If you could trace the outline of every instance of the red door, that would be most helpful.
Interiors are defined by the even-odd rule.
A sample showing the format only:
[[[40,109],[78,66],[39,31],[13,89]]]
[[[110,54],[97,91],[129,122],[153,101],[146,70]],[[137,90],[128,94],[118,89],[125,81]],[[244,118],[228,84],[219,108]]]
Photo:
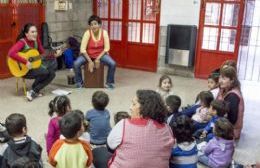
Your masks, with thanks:
[[[244,0],[203,0],[201,6],[199,32],[197,52],[195,70],[195,76],[201,78],[205,78],[215,69],[219,68],[222,63],[226,60],[231,59],[236,61],[238,57],[239,41],[240,41],[241,27],[243,18]]]
[[[8,51],[12,45],[13,43],[13,35],[14,33],[12,28],[14,25],[13,23],[12,25],[13,19],[13,14],[12,16],[13,8],[11,5],[7,4],[1,4],[0,2],[0,79],[3,78],[9,77],[10,75],[9,70],[7,66],[6,57]]]
[[[37,27],[39,31],[39,35],[40,33],[41,23],[44,22],[45,18],[45,12],[44,1],[42,0],[41,3],[36,0],[35,1],[27,2],[26,3],[22,0],[18,0],[14,1],[6,1],[5,3],[1,2],[0,3],[0,79],[3,78],[11,77],[11,75],[7,66],[6,60],[8,51],[10,48],[14,43],[18,34],[24,25],[29,22],[34,23]]]
[[[156,71],[157,69],[158,46],[159,24],[159,5],[160,5],[158,0],[110,0],[104,1],[100,0],[96,0],[94,4],[94,13],[95,13],[102,18],[104,28],[108,30],[109,32],[111,43],[111,49],[110,54],[115,60],[119,66],[124,67],[144,70],[151,71]]]

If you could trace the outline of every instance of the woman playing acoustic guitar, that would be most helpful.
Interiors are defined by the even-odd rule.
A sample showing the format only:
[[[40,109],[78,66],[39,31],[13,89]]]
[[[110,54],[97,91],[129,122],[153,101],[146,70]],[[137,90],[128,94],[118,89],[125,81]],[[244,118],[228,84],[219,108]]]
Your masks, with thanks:
[[[34,98],[39,97],[44,95],[39,91],[42,89],[46,86],[54,79],[55,75],[55,71],[50,70],[43,66],[38,67],[40,68],[32,69],[32,63],[19,55],[18,53],[32,49],[34,49],[38,50],[41,55],[44,54],[44,50],[42,45],[37,35],[37,29],[35,25],[30,23],[29,23],[25,25],[20,33],[17,38],[17,42],[12,46],[8,53],[9,57],[10,57],[18,63],[26,65],[26,66],[29,70],[28,73],[22,78],[31,79],[35,79],[34,83],[32,84],[32,88],[29,92],[28,90],[26,96],[28,100],[28,101],[32,101]]]

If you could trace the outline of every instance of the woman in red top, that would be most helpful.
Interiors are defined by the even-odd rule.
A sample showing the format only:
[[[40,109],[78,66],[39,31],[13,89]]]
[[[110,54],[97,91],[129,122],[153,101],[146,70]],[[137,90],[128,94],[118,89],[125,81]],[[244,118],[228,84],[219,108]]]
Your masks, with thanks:
[[[19,56],[18,52],[19,52],[33,48],[38,50],[40,54],[44,54],[44,50],[40,41],[38,37],[37,36],[37,29],[35,25],[31,23],[29,23],[25,25],[20,33],[17,38],[17,42],[12,46],[8,53],[9,56],[13,59],[21,63],[26,65],[29,70],[30,68],[29,72],[22,78],[32,79],[36,79],[32,85],[32,89],[29,91],[27,91],[27,95],[26,96],[28,100],[28,101],[32,101],[35,98],[42,95],[40,92],[41,88],[42,89],[46,86],[53,80],[55,76],[55,72],[51,71],[46,68],[42,66],[41,66],[37,69],[32,69],[32,67],[31,63],[24,58],[20,56]]]
[[[110,44],[108,35],[107,31],[102,29],[101,26],[101,19],[97,16],[93,15],[89,18],[88,23],[91,29],[87,29],[83,36],[81,44],[80,51],[82,54],[75,60],[74,65],[75,78],[76,86],[80,88],[83,84],[81,69],[80,67],[87,62],[88,62],[88,67],[90,72],[92,72],[94,67],[99,68],[100,62],[108,66],[108,70],[106,82],[106,87],[113,89],[114,87],[114,76],[116,68],[116,64],[114,60],[110,57],[108,53],[110,49]]]

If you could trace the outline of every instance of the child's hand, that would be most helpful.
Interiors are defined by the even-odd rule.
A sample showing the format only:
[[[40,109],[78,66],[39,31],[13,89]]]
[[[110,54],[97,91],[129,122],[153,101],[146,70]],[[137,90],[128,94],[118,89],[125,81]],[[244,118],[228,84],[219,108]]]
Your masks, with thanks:
[[[207,133],[208,132],[204,130],[201,135],[200,138],[202,139],[206,137]]]

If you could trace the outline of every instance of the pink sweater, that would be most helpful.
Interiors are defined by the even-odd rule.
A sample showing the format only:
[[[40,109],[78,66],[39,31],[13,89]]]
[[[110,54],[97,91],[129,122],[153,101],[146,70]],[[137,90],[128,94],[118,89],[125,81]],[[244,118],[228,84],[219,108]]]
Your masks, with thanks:
[[[59,139],[60,135],[59,121],[60,117],[55,117],[51,119],[48,126],[48,131],[46,139],[47,152],[49,155],[49,151],[50,151],[52,146],[55,142],[55,141]]]
[[[25,42],[22,40],[20,40],[16,42],[11,48],[8,53],[8,57],[9,56],[15,60],[24,64],[28,63],[27,62],[27,60],[23,58],[18,55],[18,52],[22,51],[25,45]],[[44,50],[42,45],[39,39],[40,38],[37,38],[37,42],[38,48],[39,53],[42,54],[44,53]],[[34,48],[34,41],[31,41],[26,38],[24,38],[27,44],[32,48]]]

